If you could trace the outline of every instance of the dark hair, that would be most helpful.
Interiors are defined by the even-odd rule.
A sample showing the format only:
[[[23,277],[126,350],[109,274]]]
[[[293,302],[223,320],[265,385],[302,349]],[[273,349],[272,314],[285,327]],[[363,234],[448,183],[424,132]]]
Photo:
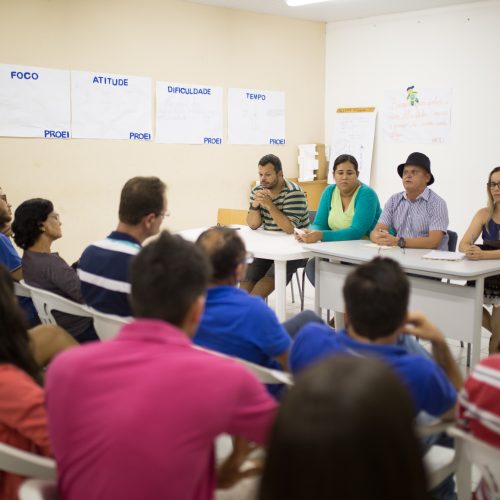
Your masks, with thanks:
[[[244,260],[246,253],[245,245],[235,230],[221,227],[213,227],[203,232],[197,239],[196,244],[209,257],[212,267],[212,281],[216,281],[223,280],[230,277],[235,271],[238,265]]]
[[[14,216],[14,220],[12,224],[12,230],[14,234],[14,241],[19,247],[25,250],[34,245],[42,233],[42,223],[46,221],[48,216],[54,209],[52,202],[46,199],[39,198],[35,198],[23,202],[15,211]]]
[[[316,500],[426,500],[426,477],[422,463],[420,446],[414,431],[413,406],[407,390],[389,367],[379,360],[372,358],[333,356],[320,362],[301,373],[297,379],[296,384],[283,398],[271,435],[260,491],[259,500],[302,500],[308,498]]]
[[[259,161],[258,166],[264,166],[268,164],[272,164],[276,173],[281,172],[282,170],[282,166],[281,161],[278,156],[271,154],[270,154],[263,156]]]
[[[197,298],[205,293],[211,271],[210,264],[207,257],[198,247],[176,235],[163,231],[158,238],[143,248],[132,261],[130,269],[131,295],[131,304],[134,316],[140,317],[161,319],[177,326],[181,325],[187,313]]]
[[[14,288],[13,281],[9,273],[2,264],[0,267],[0,364],[9,363],[14,365],[28,374],[40,385],[42,385],[42,378],[40,369],[34,359],[30,347],[30,342],[24,315],[17,302],[14,292]]]
[[[356,333],[371,340],[388,336],[396,331],[403,322],[407,311],[409,295],[409,282],[398,263],[391,259],[378,257],[367,263],[359,266],[349,274],[344,284],[343,291],[345,305],[351,325]]]
[[[347,154],[342,154],[337,157],[334,162],[333,167],[333,172],[335,172],[338,166],[339,165],[343,163],[348,162],[352,164],[355,169],[355,170],[358,174],[359,170],[358,163],[355,157],[351,155]]]
[[[144,216],[151,214],[160,215],[165,208],[164,203],[164,198],[166,186],[158,177],[134,177],[127,181],[122,189],[121,193],[119,209],[119,220],[123,223],[133,225],[139,224]]]

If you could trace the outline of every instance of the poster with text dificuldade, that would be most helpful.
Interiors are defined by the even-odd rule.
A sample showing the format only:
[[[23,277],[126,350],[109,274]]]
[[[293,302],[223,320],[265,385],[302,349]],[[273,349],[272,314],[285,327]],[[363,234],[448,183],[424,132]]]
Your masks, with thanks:
[[[175,144],[196,144],[219,145],[223,142],[223,88],[205,85],[187,84],[157,81],[156,86],[156,100],[157,104],[156,117],[156,142]]]
[[[31,137],[61,139],[66,139],[70,137],[70,72],[65,70],[5,64],[0,64],[0,136],[11,137]]]
[[[148,141],[152,139],[152,78],[80,71],[71,71],[71,84],[72,134],[74,138],[105,139],[122,139]]]

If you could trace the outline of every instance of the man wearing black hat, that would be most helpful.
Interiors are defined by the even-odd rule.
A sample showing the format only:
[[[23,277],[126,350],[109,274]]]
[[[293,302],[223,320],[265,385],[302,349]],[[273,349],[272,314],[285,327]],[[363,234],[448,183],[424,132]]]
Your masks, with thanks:
[[[403,181],[404,191],[391,196],[386,203],[380,218],[370,236],[371,240],[379,245],[398,246],[402,248],[424,248],[444,250],[448,250],[448,238],[447,231],[449,220],[446,202],[428,187],[434,182],[429,158],[422,153],[415,152],[410,154],[406,162],[398,166],[397,171]]]

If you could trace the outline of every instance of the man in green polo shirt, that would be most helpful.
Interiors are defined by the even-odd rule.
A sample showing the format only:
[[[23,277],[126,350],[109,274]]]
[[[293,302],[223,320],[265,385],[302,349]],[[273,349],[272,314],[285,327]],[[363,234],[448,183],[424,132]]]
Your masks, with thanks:
[[[256,229],[262,226],[265,231],[283,231],[291,235],[295,228],[306,228],[309,224],[309,211],[304,192],[298,185],[284,178],[281,162],[277,156],[270,154],[260,159],[258,166],[260,184],[253,188],[250,195],[250,205],[247,217],[247,223],[251,229]],[[249,267],[244,280],[240,282],[240,287],[252,294],[266,298],[274,289],[274,264],[272,260],[262,259],[256,259]],[[303,267],[308,259],[287,261],[287,282],[289,282],[294,273],[299,267]]]

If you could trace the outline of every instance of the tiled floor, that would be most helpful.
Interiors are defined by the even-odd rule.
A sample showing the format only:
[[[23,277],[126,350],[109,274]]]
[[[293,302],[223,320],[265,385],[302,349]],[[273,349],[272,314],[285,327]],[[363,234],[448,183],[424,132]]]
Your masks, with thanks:
[[[460,341],[449,339],[448,344],[452,353],[460,367],[464,376],[468,375],[467,358],[467,346],[460,347]],[[292,303],[291,294],[291,287],[289,283],[287,289],[287,319],[300,312],[300,300],[297,288],[296,279],[294,275],[293,282],[296,302]],[[306,277],[305,284],[305,309],[309,309],[314,310],[314,289]],[[481,359],[488,356],[488,345],[490,334],[487,330],[482,329],[481,350],[480,355]],[[273,292],[268,299],[268,303],[271,308],[274,308],[275,300],[275,295]],[[430,348],[429,343],[423,343],[423,347]],[[300,278],[302,273],[299,269]]]

